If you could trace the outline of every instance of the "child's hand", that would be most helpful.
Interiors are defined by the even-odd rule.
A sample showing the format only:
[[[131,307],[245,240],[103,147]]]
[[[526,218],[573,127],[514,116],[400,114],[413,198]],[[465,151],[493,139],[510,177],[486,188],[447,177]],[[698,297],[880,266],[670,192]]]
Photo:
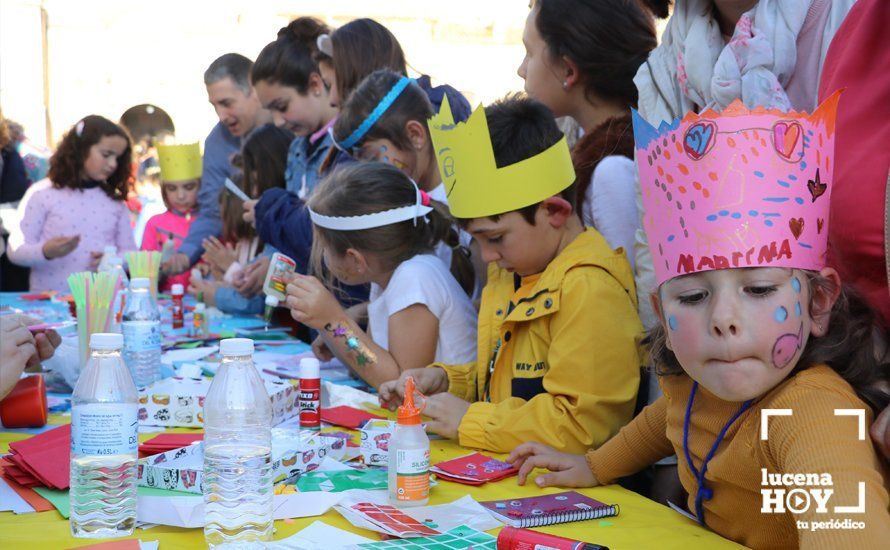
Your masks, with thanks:
[[[890,460],[890,407],[886,407],[879,415],[870,428],[870,434],[877,450],[883,455],[886,460]]]
[[[255,212],[255,207],[259,199],[252,199],[254,200],[243,201],[242,205],[244,212],[242,216],[244,221],[249,223],[253,226],[256,227]]]
[[[326,325],[346,316],[343,308],[327,288],[316,277],[294,274],[286,288],[287,295],[286,304],[291,310],[291,314],[294,319],[316,330],[320,330]]]
[[[378,389],[378,396],[381,406],[393,411],[402,403],[404,397],[405,381],[408,376],[413,376],[416,389],[427,396],[431,396],[438,393],[447,392],[449,384],[448,378],[444,369],[437,367],[428,367],[417,369],[410,369],[403,372],[398,379],[383,383]]]
[[[312,343],[312,351],[316,358],[323,362],[330,361],[335,357],[322,337],[318,335]]]
[[[215,307],[215,294],[217,289],[223,286],[221,283],[213,281],[209,281],[192,277],[190,278],[187,291],[196,297],[200,294],[202,295],[204,303],[209,307]]]
[[[447,392],[442,392],[425,398],[425,406],[422,414],[430,419],[425,423],[428,431],[450,439],[458,439],[459,427],[463,417],[470,407],[470,403]]]
[[[42,247],[44,257],[51,260],[56,258],[63,257],[75,250],[79,244],[80,238],[80,234],[68,237],[64,236],[56,237],[47,240]]]
[[[234,285],[235,289],[242,295],[249,298],[259,293],[262,289],[270,264],[270,258],[267,256],[261,256],[253,262],[247,265],[243,271],[244,277]]]
[[[189,269],[191,264],[189,258],[185,253],[178,252],[174,254],[166,261],[161,264],[160,269],[161,273],[168,276],[182,273]]]
[[[205,251],[203,255],[204,260],[212,264],[218,269],[223,272],[227,271],[231,264],[237,260],[237,255],[231,244],[224,244],[218,240],[215,235],[203,240],[202,245]]]
[[[90,271],[96,271],[103,256],[105,252],[90,251]]]
[[[584,455],[578,455],[560,452],[546,445],[535,442],[522,444],[512,451],[506,460],[515,466],[519,466],[518,485],[524,485],[529,474],[535,468],[543,468],[551,471],[551,473],[539,475],[534,481],[538,487],[560,486],[565,487],[597,487],[599,483],[590,468]]]

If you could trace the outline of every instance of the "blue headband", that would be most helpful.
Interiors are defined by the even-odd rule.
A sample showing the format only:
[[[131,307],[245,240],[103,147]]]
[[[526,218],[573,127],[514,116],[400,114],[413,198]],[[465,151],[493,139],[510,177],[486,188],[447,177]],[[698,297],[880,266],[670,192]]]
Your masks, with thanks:
[[[402,92],[414,79],[403,76],[381,100],[374,109],[352,134],[342,141],[338,143],[334,140],[337,147],[345,151],[351,148],[360,141],[399,96]]]

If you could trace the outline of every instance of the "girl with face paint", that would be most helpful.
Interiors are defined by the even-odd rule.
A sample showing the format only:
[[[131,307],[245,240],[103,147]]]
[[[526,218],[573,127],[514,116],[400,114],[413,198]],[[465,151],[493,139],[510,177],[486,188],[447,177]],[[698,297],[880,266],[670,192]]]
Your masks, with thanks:
[[[655,128],[635,116],[636,157],[643,189],[644,224],[649,240],[659,286],[651,297],[661,322],[644,340],[664,393],[611,440],[583,456],[569,455],[533,442],[516,448],[508,459],[520,466],[519,481],[523,484],[535,466],[552,470],[534,479],[538,485],[592,486],[609,483],[638,471],[673,452],[678,456],[680,480],[689,495],[687,507],[699,523],[734,541],[749,547],[878,547],[890,531],[887,487],[882,464],[864,430],[888,403],[886,361],[875,356],[885,337],[866,303],[825,264],[834,134],[835,95],[811,114],[758,109],[752,113],[737,101],[718,114],[712,110]],[[842,528],[845,517],[856,523],[854,528]]]

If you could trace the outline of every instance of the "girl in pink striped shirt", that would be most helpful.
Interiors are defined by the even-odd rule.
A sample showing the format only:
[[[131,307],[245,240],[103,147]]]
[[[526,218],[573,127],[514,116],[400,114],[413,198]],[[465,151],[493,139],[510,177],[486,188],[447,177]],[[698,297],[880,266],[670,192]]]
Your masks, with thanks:
[[[120,253],[136,249],[128,211],[124,202],[131,168],[131,141],[126,131],[116,124],[98,115],[90,115],[81,120],[65,135],[56,152],[51,158],[48,178],[34,184],[27,191],[18,208],[21,221],[10,236],[8,254],[11,262],[31,268],[30,285],[31,290],[54,290],[68,292],[67,278],[70,273],[95,269],[105,246],[115,244]]]

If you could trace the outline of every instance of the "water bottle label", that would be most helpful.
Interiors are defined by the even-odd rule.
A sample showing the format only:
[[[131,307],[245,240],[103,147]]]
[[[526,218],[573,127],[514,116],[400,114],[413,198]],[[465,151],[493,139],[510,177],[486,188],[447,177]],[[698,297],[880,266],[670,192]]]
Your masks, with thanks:
[[[122,326],[122,331],[124,339],[124,351],[134,353],[148,351],[159,350],[161,346],[161,340],[160,323],[157,321],[125,321]]]
[[[71,428],[71,450],[73,454],[102,456],[124,454],[136,454],[138,446],[138,422],[137,417],[138,407],[136,403],[130,404],[120,403],[112,404],[93,403],[76,406],[72,409]]]
[[[429,492],[429,464],[430,452],[428,448],[423,449],[397,450],[396,455],[396,499],[402,501],[416,501],[428,498]]]

